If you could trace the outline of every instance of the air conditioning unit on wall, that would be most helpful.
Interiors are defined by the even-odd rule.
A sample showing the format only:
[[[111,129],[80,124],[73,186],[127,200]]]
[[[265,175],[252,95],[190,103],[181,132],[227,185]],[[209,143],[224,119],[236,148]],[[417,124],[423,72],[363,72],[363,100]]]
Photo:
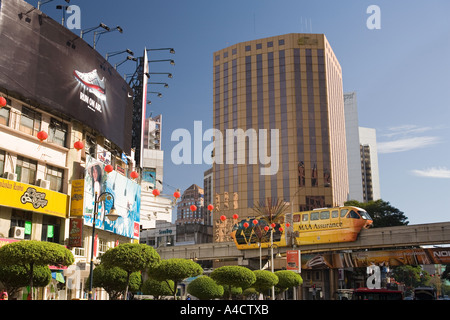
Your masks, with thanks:
[[[25,233],[25,229],[26,228],[22,227],[15,226],[11,228],[10,232],[10,236],[16,239],[24,239]]]
[[[42,188],[49,189],[50,187],[50,181],[41,179],[38,179],[37,182],[37,186],[38,186]]]
[[[9,172],[4,172],[2,176],[2,178],[15,181],[17,180],[17,174],[16,174]]]

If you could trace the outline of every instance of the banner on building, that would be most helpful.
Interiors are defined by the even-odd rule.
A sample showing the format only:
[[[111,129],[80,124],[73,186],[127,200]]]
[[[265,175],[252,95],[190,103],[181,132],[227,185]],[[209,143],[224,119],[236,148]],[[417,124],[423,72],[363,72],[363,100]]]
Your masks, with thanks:
[[[71,199],[70,215],[71,217],[78,216],[80,217],[83,216],[84,205],[83,207],[84,193],[84,179],[79,179],[81,180],[72,180]]]

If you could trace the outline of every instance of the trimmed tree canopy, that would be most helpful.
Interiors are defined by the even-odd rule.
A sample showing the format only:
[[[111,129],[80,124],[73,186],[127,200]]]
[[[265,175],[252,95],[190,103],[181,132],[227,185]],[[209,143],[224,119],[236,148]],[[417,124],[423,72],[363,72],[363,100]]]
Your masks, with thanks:
[[[195,279],[189,284],[187,288],[187,292],[201,300],[206,300],[218,298],[222,297],[224,293],[223,287],[217,284],[214,280],[207,276],[202,276]]]
[[[216,283],[220,285],[224,285],[236,287],[246,288],[252,285],[256,281],[256,277],[254,273],[249,269],[245,267],[239,266],[225,266],[215,269],[211,274],[211,278],[216,281]]]
[[[151,266],[157,265],[160,261],[160,257],[155,249],[145,244],[124,243],[114,248],[108,250],[101,256],[101,263],[108,267],[119,267],[129,273],[144,270]]]

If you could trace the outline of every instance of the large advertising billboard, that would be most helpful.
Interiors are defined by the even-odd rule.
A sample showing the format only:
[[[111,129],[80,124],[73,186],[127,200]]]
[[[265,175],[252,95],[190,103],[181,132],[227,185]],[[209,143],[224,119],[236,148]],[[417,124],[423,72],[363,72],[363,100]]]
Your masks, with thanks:
[[[140,205],[141,193],[141,189],[140,185],[115,171],[106,174],[104,168],[105,164],[87,155],[86,164],[86,170],[84,184],[84,199],[83,203],[84,209],[84,224],[92,227],[94,209],[95,191],[99,196],[106,191],[114,197],[99,204],[98,211],[96,218],[96,228],[107,231],[130,238],[139,239]],[[120,216],[116,221],[109,220],[107,216],[113,205]]]
[[[129,154],[131,150],[132,112],[133,106],[133,91],[116,70],[95,50],[81,38],[32,6],[21,0],[2,0],[1,4],[0,17],[0,42],[2,47],[0,57],[0,89],[10,96],[26,101],[30,104],[49,111],[65,114],[95,129]]]

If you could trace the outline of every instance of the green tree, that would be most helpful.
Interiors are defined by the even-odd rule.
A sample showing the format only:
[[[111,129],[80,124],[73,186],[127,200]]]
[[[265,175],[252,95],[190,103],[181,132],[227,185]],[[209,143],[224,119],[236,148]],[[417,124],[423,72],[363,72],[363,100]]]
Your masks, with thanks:
[[[222,297],[224,293],[223,287],[219,285],[211,278],[207,276],[202,276],[197,278],[190,282],[187,288],[187,292],[193,296],[194,296],[201,300],[208,300]]]
[[[431,278],[427,272],[421,269],[420,265],[418,266],[405,265],[403,266],[394,267],[392,275],[395,280],[401,283],[404,283],[408,290],[411,290],[416,287],[423,286],[427,284]]]
[[[177,286],[179,282],[189,277],[194,277],[202,274],[203,270],[200,265],[193,261],[189,259],[172,258],[174,259],[163,260],[158,266],[149,269],[150,277],[160,281],[165,281],[172,280],[174,283],[173,291],[174,301],[176,298]]]
[[[400,226],[408,224],[407,218],[402,211],[394,207],[388,202],[380,199],[375,201],[370,201],[366,203],[360,202],[353,200],[345,202],[345,206],[354,206],[359,207],[367,211],[372,218],[374,227],[379,227]]]
[[[61,266],[69,266],[74,263],[74,258],[72,252],[63,246],[56,243],[46,242],[42,241],[28,240],[26,241],[21,241],[10,243],[0,248],[0,264],[5,265],[18,265],[23,267],[29,272],[28,276],[31,292],[33,292],[34,270],[35,266],[46,266],[50,265]]]
[[[228,300],[231,296],[232,287],[243,288],[248,288],[256,281],[256,277],[253,271],[245,267],[241,266],[224,266],[216,269],[211,273],[210,277],[215,280],[217,284],[224,286],[224,290],[228,293]]]
[[[126,271],[118,267],[111,267],[107,268],[104,264],[99,264],[93,271],[93,287],[102,288],[109,294],[111,300],[116,300],[126,291],[127,283],[127,277],[128,275]],[[134,272],[130,274],[129,287],[130,292],[136,292],[139,290],[141,283],[141,276],[140,272]],[[86,282],[86,286],[88,289],[89,285],[90,278],[87,278]]]
[[[277,276],[273,273],[267,270],[256,270],[254,271],[253,271],[256,277],[255,281],[252,285],[259,293],[263,293],[273,287],[277,284],[279,280]]]
[[[16,265],[0,265],[0,282],[4,285],[7,292],[10,297],[16,295],[22,287],[26,287],[29,283],[29,270],[22,266]],[[51,271],[48,266],[35,266],[33,273],[33,281],[35,287],[45,287],[50,283],[51,279]]]
[[[154,279],[150,278],[145,281],[144,282],[141,289],[142,293],[146,295],[150,295],[154,296],[155,300],[159,300],[162,296],[169,296],[173,294],[174,283],[170,280],[165,281],[161,281]]]
[[[127,299],[130,281],[130,277],[133,272],[143,271],[150,267],[158,265],[161,260],[159,255],[155,249],[145,244],[128,243],[124,243],[108,250],[102,255],[101,262],[106,268],[119,267],[127,272],[125,295],[125,299]]]
[[[293,287],[297,287],[303,283],[303,279],[302,278],[298,273],[288,270],[280,270],[275,272],[279,280],[276,286],[277,292],[281,293]]]

